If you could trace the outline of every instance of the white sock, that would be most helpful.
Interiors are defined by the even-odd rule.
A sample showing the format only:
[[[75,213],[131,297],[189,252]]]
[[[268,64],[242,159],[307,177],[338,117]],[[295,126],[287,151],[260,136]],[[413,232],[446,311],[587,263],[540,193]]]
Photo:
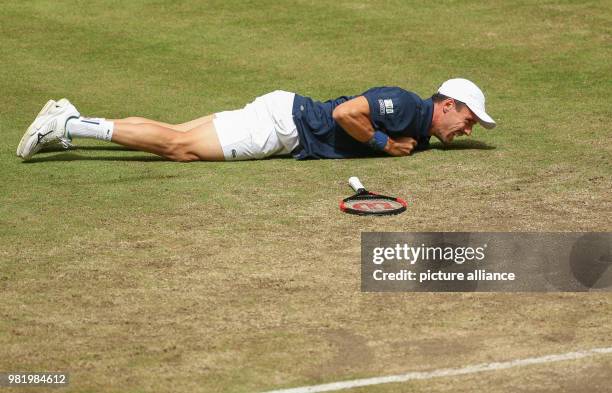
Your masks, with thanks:
[[[95,118],[79,117],[68,120],[66,124],[66,128],[69,138],[79,137],[82,138],[93,138],[106,141],[111,141],[114,129],[114,123],[101,118]]]

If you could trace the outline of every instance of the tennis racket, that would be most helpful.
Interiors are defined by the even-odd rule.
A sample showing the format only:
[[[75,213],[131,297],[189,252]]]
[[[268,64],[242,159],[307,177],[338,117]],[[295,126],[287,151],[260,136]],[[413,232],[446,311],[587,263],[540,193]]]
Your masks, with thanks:
[[[381,195],[367,191],[363,185],[357,177],[352,177],[348,180],[350,185],[357,194],[344,199],[340,203],[340,209],[344,212],[351,214],[362,215],[393,215],[401,213],[406,210],[407,204],[404,200],[394,197]]]

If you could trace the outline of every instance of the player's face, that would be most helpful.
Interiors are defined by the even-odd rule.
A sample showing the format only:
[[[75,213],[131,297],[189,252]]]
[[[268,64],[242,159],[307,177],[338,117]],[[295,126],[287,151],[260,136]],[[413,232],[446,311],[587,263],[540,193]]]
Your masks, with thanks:
[[[445,105],[443,115],[440,120],[440,123],[437,131],[434,135],[443,143],[451,143],[455,137],[459,137],[465,135],[471,135],[473,126],[477,123],[478,119],[467,106],[461,104],[461,109],[458,110],[456,104],[451,100],[443,105]]]

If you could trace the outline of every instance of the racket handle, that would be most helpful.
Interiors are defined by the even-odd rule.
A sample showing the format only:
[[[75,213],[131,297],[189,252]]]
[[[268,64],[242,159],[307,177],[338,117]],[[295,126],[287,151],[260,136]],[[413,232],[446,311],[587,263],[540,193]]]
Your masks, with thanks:
[[[349,178],[349,185],[353,188],[355,192],[359,193],[364,192],[366,191],[364,186],[363,185],[357,177],[354,176]]]

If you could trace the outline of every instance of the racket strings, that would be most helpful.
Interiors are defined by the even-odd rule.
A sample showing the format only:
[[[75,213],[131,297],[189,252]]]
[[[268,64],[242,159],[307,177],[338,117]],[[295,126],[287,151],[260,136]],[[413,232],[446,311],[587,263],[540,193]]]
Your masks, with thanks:
[[[396,200],[384,198],[364,198],[360,199],[348,200],[344,202],[345,207],[352,209],[366,212],[385,211],[401,209],[404,205]]]

